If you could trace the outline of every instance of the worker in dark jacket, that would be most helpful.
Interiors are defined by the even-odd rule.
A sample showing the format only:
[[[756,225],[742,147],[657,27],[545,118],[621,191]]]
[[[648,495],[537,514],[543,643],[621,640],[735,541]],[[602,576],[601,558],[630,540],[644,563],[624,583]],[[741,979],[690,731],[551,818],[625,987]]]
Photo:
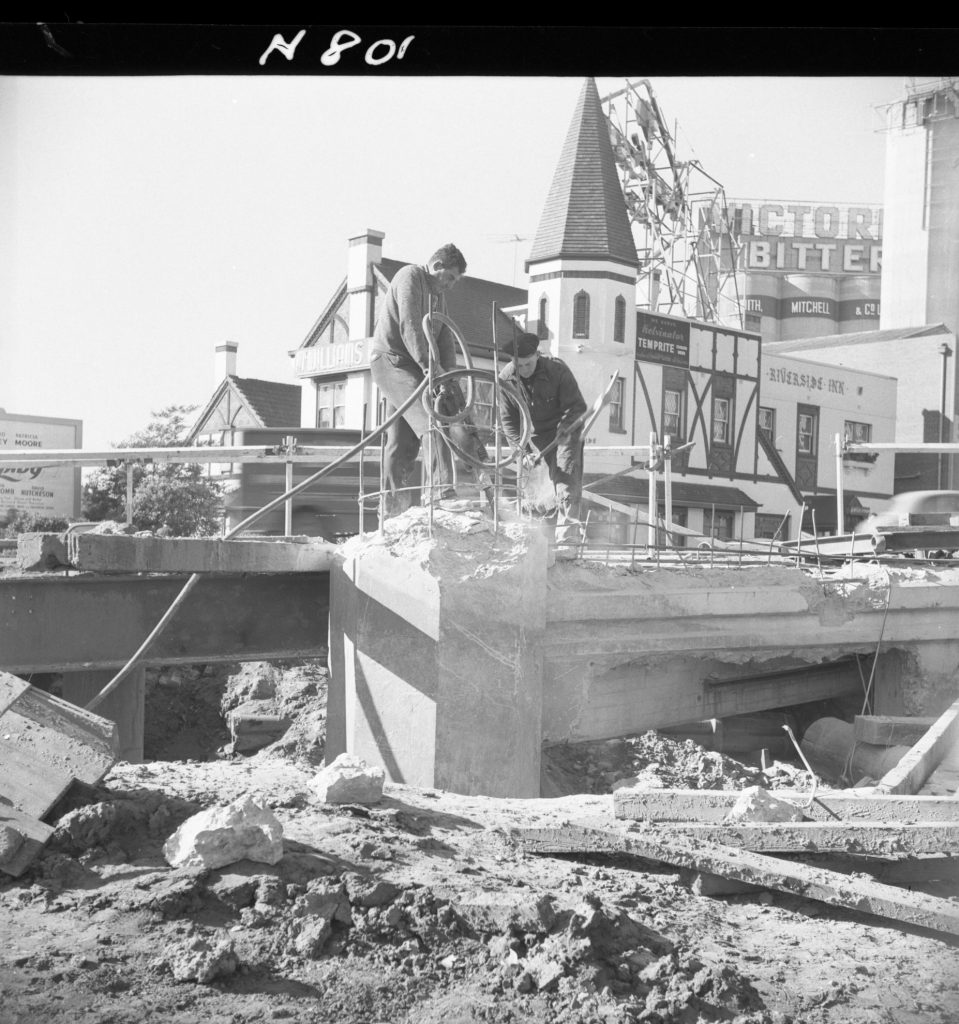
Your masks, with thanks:
[[[576,379],[567,365],[560,359],[540,354],[538,350],[539,340],[536,334],[524,333],[515,341],[515,356],[500,373],[500,380],[517,383],[525,395],[532,419],[532,445],[535,450],[526,454],[530,463],[559,436],[559,443],[546,453],[545,460],[555,489],[560,523],[578,519],[582,484],[583,447],[578,421],[587,408]],[[507,398],[503,403],[503,425],[505,433],[513,445],[517,446],[520,439],[521,423],[519,408]],[[501,349],[507,355],[514,356],[514,345],[512,341]]]
[[[387,416],[406,401],[429,372],[429,343],[423,328],[423,317],[430,312],[445,312],[445,293],[454,286],[466,269],[465,257],[455,245],[447,244],[436,251],[425,265],[406,265],[396,272],[384,298],[376,320],[371,347],[371,378],[387,400]],[[429,418],[421,402],[417,399],[388,430],[384,455],[386,481],[390,492],[386,501],[388,515],[394,515],[410,506],[411,477],[423,436],[429,428]],[[438,436],[433,446],[432,468],[434,492],[441,498],[455,497],[451,456],[447,447]],[[432,331],[439,360],[434,362],[434,375],[456,367],[455,340],[446,325],[437,325]],[[447,416],[463,409],[463,395],[457,384],[452,382],[441,387],[436,399]]]

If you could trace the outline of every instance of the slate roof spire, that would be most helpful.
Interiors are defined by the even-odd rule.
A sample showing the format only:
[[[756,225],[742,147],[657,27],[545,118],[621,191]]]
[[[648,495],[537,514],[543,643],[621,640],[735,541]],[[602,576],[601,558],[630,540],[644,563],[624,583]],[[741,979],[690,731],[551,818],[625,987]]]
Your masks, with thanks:
[[[638,266],[638,259],[606,122],[594,78],[587,78],[580,94],[527,264],[559,257],[612,259],[633,267]]]

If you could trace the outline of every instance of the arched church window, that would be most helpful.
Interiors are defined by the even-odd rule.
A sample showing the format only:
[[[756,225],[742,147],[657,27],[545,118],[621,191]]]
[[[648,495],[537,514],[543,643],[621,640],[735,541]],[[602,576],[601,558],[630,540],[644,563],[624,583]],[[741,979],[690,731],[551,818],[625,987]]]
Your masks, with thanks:
[[[587,291],[580,291],[574,296],[573,305],[573,338],[589,338],[590,303],[590,299]]]

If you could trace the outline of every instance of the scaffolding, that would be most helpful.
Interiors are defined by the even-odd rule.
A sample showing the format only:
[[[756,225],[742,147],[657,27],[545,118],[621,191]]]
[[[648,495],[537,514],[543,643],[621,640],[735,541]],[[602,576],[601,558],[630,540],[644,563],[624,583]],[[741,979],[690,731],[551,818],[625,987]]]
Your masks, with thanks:
[[[604,97],[602,101],[640,263],[637,307],[741,328],[745,326],[737,272],[742,245],[732,231],[724,188],[694,159],[680,159],[674,133],[670,131],[648,80],[628,81],[623,88]]]

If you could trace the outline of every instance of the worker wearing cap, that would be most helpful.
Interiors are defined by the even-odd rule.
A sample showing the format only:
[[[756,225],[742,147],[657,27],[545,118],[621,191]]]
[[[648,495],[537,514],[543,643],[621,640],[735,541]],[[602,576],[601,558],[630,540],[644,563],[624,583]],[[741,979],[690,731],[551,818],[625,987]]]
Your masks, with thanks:
[[[445,295],[466,271],[466,260],[456,245],[448,244],[438,249],[425,265],[406,265],[396,272],[384,297],[376,319],[371,346],[371,378],[386,398],[388,417],[407,400],[427,375],[429,366],[429,343],[423,328],[423,317],[431,311],[445,312]],[[394,515],[409,507],[411,479],[423,436],[429,428],[429,418],[421,402],[416,400],[388,430],[384,453],[384,469],[389,492],[386,503],[387,515]],[[447,446],[437,437],[432,456],[433,486],[442,499],[455,497],[451,456]],[[456,367],[455,341],[446,325],[438,325],[432,330],[439,361],[434,363],[434,375]],[[454,414],[464,407],[462,392],[454,381],[439,388],[438,398],[446,415]]]
[[[538,353],[539,340],[536,334],[525,333],[501,348],[503,354],[514,357],[500,373],[500,380],[515,383],[525,395],[532,419],[532,444],[535,450],[526,453],[530,462],[559,436],[559,443],[545,454],[545,461],[555,490],[560,522],[578,519],[582,484],[583,445],[577,420],[585,413],[587,407],[573,373],[562,360]],[[519,408],[507,396],[503,403],[502,413],[504,430],[512,445],[519,446],[521,424]]]

